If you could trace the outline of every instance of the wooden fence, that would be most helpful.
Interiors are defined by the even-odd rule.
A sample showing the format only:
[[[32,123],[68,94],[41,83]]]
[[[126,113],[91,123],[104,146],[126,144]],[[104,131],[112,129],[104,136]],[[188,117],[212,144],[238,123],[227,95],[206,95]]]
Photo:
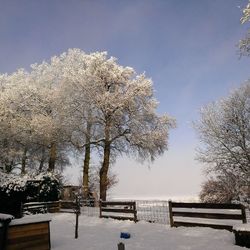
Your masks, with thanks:
[[[100,201],[99,205],[100,207],[100,212],[99,217],[102,218],[110,218],[122,220],[131,220],[135,222],[137,222],[137,215],[136,206],[136,202],[118,201],[113,202],[109,201]]]
[[[54,201],[52,202],[36,202],[24,203],[22,206],[22,214],[29,213],[35,214],[40,213],[45,213],[50,212],[48,213],[63,212],[68,212],[75,213],[77,209],[78,210],[79,210],[78,206],[79,206],[76,202],[68,201]]]
[[[183,203],[173,202],[169,201],[169,207],[170,225],[171,227],[186,226],[193,227],[191,226],[209,227],[217,229],[224,229],[232,231],[233,226],[231,220],[235,220],[242,221],[242,223],[246,223],[246,218],[245,207],[240,204],[228,204],[194,203]],[[196,218],[202,219],[197,221]],[[217,222],[222,220],[224,222]]]

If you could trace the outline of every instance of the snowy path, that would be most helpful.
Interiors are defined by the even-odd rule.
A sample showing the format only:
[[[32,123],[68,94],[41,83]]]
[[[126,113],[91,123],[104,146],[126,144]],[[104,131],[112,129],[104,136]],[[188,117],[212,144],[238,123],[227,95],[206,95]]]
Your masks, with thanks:
[[[74,215],[70,214],[49,214],[52,218],[51,227],[51,236],[52,250],[117,250],[117,244],[121,241],[125,243],[125,250],[132,250],[192,250],[240,250],[245,249],[234,245],[234,236],[232,233],[222,230],[215,230],[207,228],[170,228],[166,225],[154,224],[143,222],[135,223],[127,221],[120,221],[108,219],[101,219],[92,217],[80,216],[79,225],[79,238],[74,240]],[[131,234],[131,238],[126,240],[121,240],[119,237],[122,231],[128,232]]]

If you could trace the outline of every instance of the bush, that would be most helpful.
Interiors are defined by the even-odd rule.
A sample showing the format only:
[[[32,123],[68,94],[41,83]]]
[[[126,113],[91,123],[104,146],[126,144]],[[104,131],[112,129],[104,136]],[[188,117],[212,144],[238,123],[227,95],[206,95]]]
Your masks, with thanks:
[[[51,173],[47,173],[45,174],[41,174],[37,176],[33,179],[28,180],[26,185],[27,201],[28,202],[33,202],[38,201],[40,202],[55,201],[59,200],[61,187],[60,181],[52,174]]]
[[[59,200],[61,186],[58,180],[53,176],[45,175],[47,176],[43,176],[43,178],[41,181],[39,193],[38,197],[39,201],[55,201]]]
[[[249,184],[244,186],[241,185],[241,182],[238,182],[238,180],[234,178],[230,178],[227,176],[218,176],[215,178],[211,178],[207,180],[203,183],[201,192],[200,193],[200,199],[202,202],[213,203],[240,203],[248,207],[250,203],[249,195],[250,193],[250,189]]]
[[[20,176],[12,174],[6,174],[0,171],[0,213],[5,213],[10,214],[18,218],[22,216],[21,211],[21,204],[27,202],[33,202],[37,201],[42,202],[52,201],[56,201],[60,198],[60,193],[61,185],[59,181],[53,174],[49,173],[44,174],[40,174],[35,177],[29,176]]]
[[[1,178],[0,187],[0,213],[5,213],[10,214],[18,218],[22,216],[21,211],[21,206],[22,202],[24,202],[26,198],[26,188],[25,186],[26,182],[25,178],[21,178],[18,176],[12,174],[8,174],[8,175],[1,172],[0,173],[0,180]]]

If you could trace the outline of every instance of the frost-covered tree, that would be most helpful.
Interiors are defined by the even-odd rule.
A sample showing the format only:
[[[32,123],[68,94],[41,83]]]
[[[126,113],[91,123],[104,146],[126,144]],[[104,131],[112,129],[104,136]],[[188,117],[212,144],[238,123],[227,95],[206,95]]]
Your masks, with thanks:
[[[56,59],[62,63],[64,79],[60,88],[62,93],[65,97],[61,99],[63,103],[64,113],[69,115],[64,116],[64,123],[69,124],[72,130],[70,134],[72,143],[78,148],[84,148],[85,155],[84,168],[83,185],[88,187],[88,172],[90,156],[90,150],[93,146],[97,148],[103,157],[103,162],[100,171],[100,198],[105,200],[108,180],[107,178],[109,169],[111,154],[124,153],[134,155],[141,159],[153,158],[158,154],[162,153],[167,147],[167,141],[168,131],[174,124],[174,120],[165,115],[160,117],[156,113],[157,103],[153,97],[153,91],[151,79],[146,78],[144,74],[138,75],[131,67],[124,67],[118,64],[116,59],[112,57],[109,59],[106,52],[100,52],[92,53],[88,55],[80,50],[75,49],[63,54]]]
[[[156,111],[157,103],[153,97],[153,91],[151,79],[146,78],[144,74],[138,75],[131,67],[124,67],[118,64],[116,59],[112,57],[108,58],[106,52],[90,54],[86,70],[86,78],[88,83],[86,91],[86,95],[91,102],[92,109],[95,116],[95,138],[99,141],[98,145],[103,148],[103,159],[102,166],[100,170],[100,197],[102,200],[106,199],[107,184],[108,182],[107,178],[109,169],[111,153],[124,153],[134,155],[141,159],[152,159],[158,154],[163,153],[167,146],[167,140],[169,128],[173,127],[174,123],[172,119],[167,116],[157,116]]]
[[[119,65],[114,57],[109,58],[106,52],[99,52],[87,54],[78,49],[73,49],[57,57],[52,57],[50,61],[32,65],[30,73],[20,72],[26,77],[18,76],[8,91],[3,91],[7,98],[0,98],[10,103],[4,106],[10,115],[6,116],[2,111],[1,128],[10,128],[10,137],[22,144],[24,160],[29,156],[41,155],[39,169],[42,170],[45,160],[48,159],[48,169],[53,171],[58,160],[60,149],[66,149],[69,142],[78,150],[84,151],[84,170],[83,185],[88,192],[88,175],[91,149],[96,149],[103,158],[102,165],[100,169],[100,198],[105,201],[108,183],[108,175],[111,157],[124,153],[142,160],[152,160],[159,154],[163,153],[167,148],[168,130],[174,126],[174,120],[165,114],[161,116],[156,114],[157,102],[153,96],[152,81],[143,74],[137,74],[132,68]],[[0,77],[0,87],[4,86],[5,76]],[[31,149],[35,148],[36,153],[31,153]],[[21,98],[22,104],[16,101]],[[9,109],[9,104],[15,108]],[[13,120],[13,115],[19,118]],[[7,140],[9,144],[12,140]]]
[[[60,114],[60,121],[67,129],[66,135],[68,140],[79,153],[84,153],[83,176],[82,184],[83,188],[83,194],[84,198],[87,198],[90,191],[89,184],[89,173],[91,153],[92,146],[97,144],[95,136],[95,123],[94,110],[92,102],[92,97],[90,95],[86,95],[87,91],[90,87],[89,85],[94,84],[87,79],[86,69],[87,67],[89,55],[87,55],[82,51],[78,49],[71,49],[66,53],[64,53],[57,57],[57,61],[55,59],[52,66],[61,68],[63,78],[61,81],[59,94],[61,98],[60,99],[59,104],[62,108]]]
[[[4,92],[7,87],[8,77],[5,73],[4,75],[0,75],[0,89],[1,87],[0,96],[0,169],[2,169],[7,172],[11,171],[13,167],[13,165],[9,156],[8,155],[11,147],[10,142],[11,135],[9,121],[11,118],[11,114],[8,113],[10,112],[7,112],[5,104],[6,100],[6,96],[5,92]]]
[[[30,80],[28,73],[23,70],[19,70],[8,77],[7,76],[4,90],[1,93],[0,99],[1,105],[0,104],[1,130],[1,135],[2,147],[1,147],[3,151],[1,155],[2,162],[8,170],[8,164],[9,166],[9,170],[17,164],[21,164],[21,172],[24,174],[26,170],[26,166],[27,156],[30,152],[33,138],[31,129],[30,122],[32,115],[34,106],[36,89]]]
[[[54,171],[56,165],[56,161],[58,164],[60,157],[62,161],[66,160],[68,163],[67,159],[64,159],[60,156],[64,155],[65,145],[65,133],[63,125],[60,120],[59,114],[62,108],[60,105],[59,84],[62,78],[62,72],[60,67],[55,67],[56,57],[52,57],[50,63],[44,62],[40,64],[36,64],[32,65],[31,78],[39,88],[40,92],[40,112],[32,118],[32,123],[33,129],[37,135],[40,140],[41,152],[42,153],[40,161],[40,170],[42,167],[43,163],[47,155],[48,161],[48,171]],[[46,155],[46,151],[48,152]]]
[[[211,173],[224,178],[234,180],[238,183],[238,188],[246,191],[246,196],[250,196],[250,82],[248,81],[239,88],[232,92],[228,97],[204,107],[200,113],[200,120],[196,122],[195,127],[203,146],[198,150],[198,160],[206,164],[208,173]],[[233,184],[231,188],[235,188]]]
[[[239,44],[240,54],[245,56],[249,56],[250,54],[250,30],[249,28],[245,37],[239,41]],[[241,21],[242,24],[248,23],[250,20],[250,0],[244,9],[243,8],[243,13],[240,21]]]
[[[57,93],[58,69],[52,68],[50,64],[43,63],[41,64],[32,65],[30,74],[24,70],[20,70],[9,75],[2,75],[0,81],[2,90],[0,94],[0,160],[5,171],[10,172],[16,167],[20,167],[22,175],[25,173],[27,166],[34,168],[39,168],[40,171],[44,170],[45,166],[50,170],[53,171],[55,167],[55,161],[59,162],[59,159],[63,159],[63,151],[66,145],[62,143],[64,132],[58,116],[58,109],[60,109],[58,102],[59,97]]]

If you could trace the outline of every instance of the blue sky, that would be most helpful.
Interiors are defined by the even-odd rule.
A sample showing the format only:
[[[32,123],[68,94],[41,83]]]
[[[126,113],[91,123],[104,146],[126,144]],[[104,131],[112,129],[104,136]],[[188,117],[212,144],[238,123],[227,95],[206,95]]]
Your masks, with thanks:
[[[202,177],[202,166],[194,160],[195,156],[195,148],[200,144],[191,126],[191,122],[198,118],[198,111],[203,105],[227,95],[231,89],[236,87],[249,78],[249,58],[238,59],[236,43],[246,33],[247,25],[240,25],[241,10],[246,4],[247,0],[133,0],[97,0],[93,1],[81,0],[66,1],[62,0],[45,0],[41,1],[27,0],[0,0],[0,73],[12,72],[21,67],[28,68],[30,64],[44,60],[48,60],[51,56],[60,54],[70,48],[82,48],[85,52],[108,51],[109,55],[116,57],[121,65],[134,67],[138,73],[144,72],[154,81],[155,94],[160,103],[158,113],[167,113],[176,118],[178,128],[170,132],[169,150],[148,168],[148,164],[141,164],[125,157],[118,159],[113,168],[120,180],[118,185],[113,190],[113,194],[130,197],[135,196],[153,197],[158,196],[190,196],[198,194]],[[79,174],[79,169],[73,167],[66,172],[70,174]]]

